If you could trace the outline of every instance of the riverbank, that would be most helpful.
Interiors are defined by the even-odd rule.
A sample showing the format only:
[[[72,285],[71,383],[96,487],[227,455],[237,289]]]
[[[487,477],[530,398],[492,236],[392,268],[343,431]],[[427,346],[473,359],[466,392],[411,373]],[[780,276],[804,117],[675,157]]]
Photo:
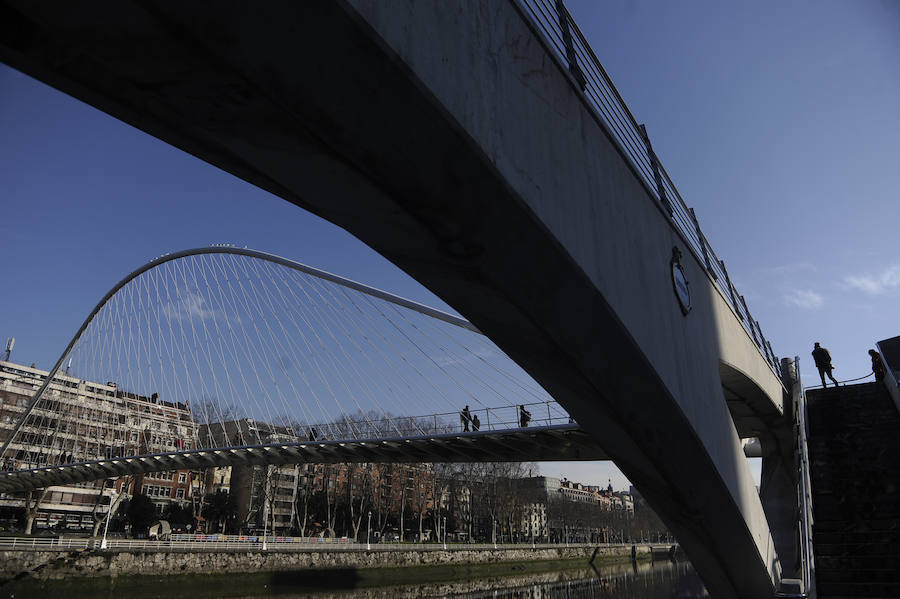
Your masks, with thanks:
[[[73,578],[116,578],[122,576],[149,576],[160,577],[189,574],[201,575],[225,572],[232,574],[271,572],[285,573],[342,572],[345,577],[352,571],[356,580],[381,575],[374,571],[390,574],[390,570],[402,570],[405,578],[415,568],[475,568],[486,565],[503,565],[514,567],[518,564],[545,562],[563,563],[570,562],[584,567],[592,558],[595,563],[630,561],[632,557],[632,546],[621,546],[533,548],[526,546],[521,548],[487,549],[414,550],[374,551],[312,551],[294,552],[260,551],[234,552],[167,550],[142,550],[8,551],[0,551],[0,579],[7,581],[15,579],[54,580]],[[650,546],[635,546],[636,560],[643,561],[652,559]]]
[[[584,548],[561,549],[570,557],[550,560],[531,559],[519,561],[508,560],[515,554],[508,550],[502,551],[505,555],[480,555],[478,559],[495,560],[461,564],[459,555],[453,563],[432,563],[421,565],[358,567],[298,568],[235,572],[228,569],[192,573],[184,571],[163,575],[158,572],[130,573],[121,572],[116,576],[80,571],[74,562],[63,568],[60,564],[45,567],[32,574],[0,584],[0,597],[32,597],[63,596],[67,599],[126,596],[135,599],[177,596],[208,598],[286,595],[295,597],[309,592],[317,597],[338,597],[357,596],[349,591],[372,589],[360,596],[393,599],[427,596],[442,597],[458,592],[470,592],[514,584],[508,581],[550,582],[584,577],[586,572],[597,574],[588,563],[595,551]],[[637,551],[638,562],[632,564],[630,547],[612,547],[594,557],[593,565],[605,576],[630,575],[651,567],[651,555],[648,547]],[[191,553],[178,553],[185,557],[200,557]],[[463,553],[459,551],[437,552],[432,553]],[[433,555],[432,560],[439,560],[442,556]],[[287,554],[295,559],[302,555]],[[544,551],[532,556],[547,555]]]
[[[173,597],[190,597],[194,599],[246,599],[250,597],[272,597],[328,599],[403,599],[440,598],[476,595],[489,596],[493,593],[514,590],[528,593],[538,589],[543,593],[534,596],[556,596],[561,584],[565,592],[575,590],[587,580],[596,593],[581,596],[619,597],[614,589],[645,586],[644,581],[670,579],[690,566],[668,561],[604,564],[592,569],[578,560],[562,562],[537,562],[486,564],[475,566],[429,566],[392,569],[371,569],[358,574],[346,571],[274,572],[241,575],[224,573],[160,577],[150,576],[131,576],[50,580],[20,580],[0,586],[0,599],[31,597],[64,597],[68,599],[88,599],[128,597],[132,599],[167,599]]]

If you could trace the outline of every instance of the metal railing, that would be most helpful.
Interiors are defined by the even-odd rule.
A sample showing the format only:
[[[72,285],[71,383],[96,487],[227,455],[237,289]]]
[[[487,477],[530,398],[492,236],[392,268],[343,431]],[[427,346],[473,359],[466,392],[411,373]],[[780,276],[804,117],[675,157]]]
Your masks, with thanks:
[[[280,443],[390,440],[394,441],[408,438],[469,432],[502,432],[523,428],[520,408],[525,408],[529,416],[525,427],[539,428],[568,424],[578,426],[572,417],[554,400],[497,407],[470,409],[467,424],[463,424],[460,411],[414,416],[355,420],[347,419],[337,422],[301,425],[292,430],[259,422],[245,434],[234,433],[228,440],[215,433],[203,437],[195,444],[187,443],[183,449],[186,453],[201,450],[225,449],[259,445],[271,445]],[[29,462],[13,459],[0,460],[0,472],[38,469],[55,466],[47,453],[43,462]],[[114,447],[111,455],[96,461],[144,457],[154,455],[170,455],[180,451],[139,454],[131,454]],[[65,463],[73,465],[95,462],[90,459],[82,461],[74,458]],[[478,415],[478,429],[474,420]],[[235,443],[227,446],[226,441]]]
[[[813,521],[812,492],[809,464],[807,427],[807,407],[805,391],[800,378],[799,356],[793,360],[795,381],[792,393],[793,397],[794,421],[797,443],[796,451],[798,472],[797,493],[799,512],[798,523],[798,532],[801,567],[800,592],[778,592],[775,596],[781,599],[815,599],[814,562],[812,525]]]
[[[175,551],[236,552],[264,551],[271,552],[352,552],[373,551],[386,552],[409,551],[455,551],[545,549],[647,546],[656,549],[669,549],[675,544],[642,541],[607,543],[579,543],[573,542],[545,543],[525,541],[517,543],[440,543],[375,543],[355,542],[345,539],[324,539],[316,537],[286,537],[292,542],[287,542],[283,538],[272,536],[248,536],[246,541],[185,540],[107,539],[105,550],[131,551],[152,551],[171,552]],[[0,550],[44,551],[100,550],[101,538],[72,538],[8,537],[0,539]]]
[[[717,256],[702,231],[694,211],[687,206],[653,149],[645,127],[637,122],[589,44],[561,0],[517,0],[525,15],[529,17],[551,53],[569,75],[574,86],[579,88],[601,125],[629,163],[652,197],[656,199],[692,251],[750,336],[776,376],[781,377],[779,361],[758,322],[751,315],[746,302],[731,282],[724,261]]]
[[[554,400],[547,400],[506,406],[469,409],[467,422],[463,422],[462,410],[456,411],[414,416],[404,416],[376,419],[346,419],[335,422],[304,424],[292,431],[285,431],[283,427],[267,427],[263,422],[236,441],[245,443],[269,443],[276,439],[284,441],[296,441],[300,439],[312,441],[343,441],[355,439],[389,439],[436,434],[447,434],[467,431],[494,432],[522,428],[521,408],[525,409],[528,415],[525,427],[538,427],[575,423],[566,410]],[[222,445],[213,443],[209,448],[200,443],[197,449],[206,449]],[[212,441],[221,441],[214,432],[211,436]]]

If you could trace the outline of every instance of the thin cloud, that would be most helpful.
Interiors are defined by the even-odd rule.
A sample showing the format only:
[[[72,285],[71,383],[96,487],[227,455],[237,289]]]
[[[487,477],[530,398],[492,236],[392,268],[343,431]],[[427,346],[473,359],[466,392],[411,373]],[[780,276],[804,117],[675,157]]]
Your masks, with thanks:
[[[859,290],[871,295],[879,295],[886,292],[900,287],[900,265],[894,265],[886,269],[879,275],[874,275],[866,274],[857,276],[855,275],[849,275],[845,277],[844,282],[849,288]]]
[[[824,297],[820,294],[811,290],[796,289],[785,294],[784,299],[788,305],[804,309],[811,310],[820,308],[824,303]]]
[[[177,299],[164,305],[163,312],[167,317],[177,320],[186,320],[197,319],[201,320],[214,319],[221,315],[221,312],[208,306],[205,298],[198,293],[189,291],[185,292],[179,291]]]

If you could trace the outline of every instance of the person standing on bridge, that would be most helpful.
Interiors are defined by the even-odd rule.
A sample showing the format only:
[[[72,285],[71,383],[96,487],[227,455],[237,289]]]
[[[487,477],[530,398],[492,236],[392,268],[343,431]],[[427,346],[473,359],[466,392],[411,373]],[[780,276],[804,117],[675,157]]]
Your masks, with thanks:
[[[823,388],[827,386],[826,384],[825,375],[827,374],[836,387],[839,386],[832,373],[834,367],[831,362],[831,357],[829,351],[825,348],[820,346],[820,342],[815,342],[812,356],[821,378]]]
[[[872,364],[872,370],[875,376],[876,381],[881,382],[884,378],[886,373],[883,361],[880,355],[876,350],[870,349],[868,352],[871,358]]]
[[[519,410],[520,427],[523,428],[527,427],[531,419],[531,413],[527,410],[526,410],[524,405],[520,405]]]
[[[480,427],[480,420],[477,414],[474,414],[472,420],[472,430],[475,431],[479,431]]]
[[[460,413],[460,419],[463,430],[463,432],[469,432],[469,424],[471,420],[471,416],[468,404]]]

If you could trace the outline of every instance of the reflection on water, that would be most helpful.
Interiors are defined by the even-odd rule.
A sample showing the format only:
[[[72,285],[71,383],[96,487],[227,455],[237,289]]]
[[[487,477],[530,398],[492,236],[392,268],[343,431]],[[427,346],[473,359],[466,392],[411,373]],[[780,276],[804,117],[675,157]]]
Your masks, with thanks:
[[[584,599],[600,598],[613,599],[640,599],[708,597],[701,581],[688,563],[658,562],[651,564],[607,566],[601,569],[577,569],[563,572],[449,583],[441,585],[429,585],[407,590],[368,589],[377,593],[340,595],[344,597],[358,597],[368,599],[427,597],[518,599],[544,599],[551,598]]]
[[[585,599],[599,598],[620,599],[690,598],[709,597],[701,581],[688,563],[657,563],[634,566],[605,568],[601,570],[577,570],[565,573],[534,578],[525,577],[517,582],[506,578],[500,588],[473,590],[447,593],[447,597],[472,598],[489,597],[499,599],[543,599],[550,598]],[[426,594],[418,596],[439,596]]]
[[[392,570],[391,584],[379,584],[358,580],[351,571],[320,573],[313,578],[297,572],[288,572],[238,576],[225,574],[214,577],[127,577],[118,579],[53,581],[45,583],[11,583],[0,587],[0,597],[29,597],[62,596],[72,599],[83,597],[100,597],[137,599],[187,597],[194,599],[221,597],[249,599],[265,597],[327,599],[409,599],[423,597],[522,599],[564,598],[569,599],[680,599],[708,597],[701,581],[687,562],[665,562],[608,565],[598,568],[571,568],[554,571],[552,564],[534,565],[524,563],[514,575],[466,577],[464,570],[455,573],[451,581],[410,584],[408,578],[402,584],[396,584],[403,571]],[[542,567],[544,572],[533,572]]]

